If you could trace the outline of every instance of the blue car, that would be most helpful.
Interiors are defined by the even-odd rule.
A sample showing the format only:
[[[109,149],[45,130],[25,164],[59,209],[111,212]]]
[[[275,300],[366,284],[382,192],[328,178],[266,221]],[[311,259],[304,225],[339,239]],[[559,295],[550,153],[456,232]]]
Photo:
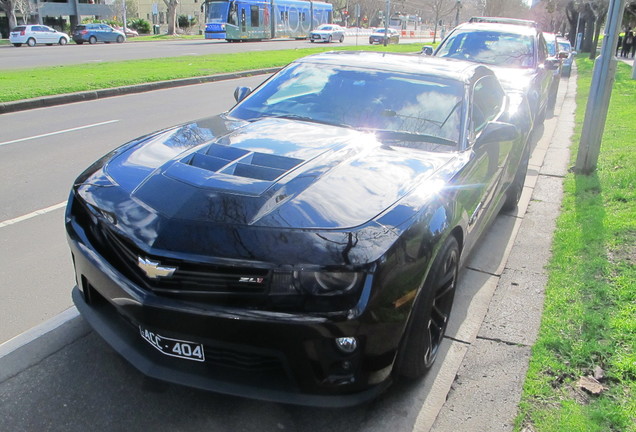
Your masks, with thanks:
[[[93,44],[100,42],[108,43],[113,42],[122,43],[127,39],[124,33],[115,29],[108,25],[104,24],[82,24],[75,27],[72,36],[74,41],[78,44],[82,44],[86,42]]]

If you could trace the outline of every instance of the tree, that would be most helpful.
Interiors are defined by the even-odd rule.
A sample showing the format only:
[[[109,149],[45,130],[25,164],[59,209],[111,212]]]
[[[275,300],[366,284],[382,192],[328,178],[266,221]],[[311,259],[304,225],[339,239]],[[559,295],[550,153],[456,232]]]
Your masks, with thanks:
[[[28,18],[31,14],[32,10],[31,3],[29,0],[15,0],[15,10],[20,12],[22,19],[23,24],[27,24]]]
[[[17,21],[15,13],[15,0],[0,0],[0,7],[5,13],[7,17],[10,30],[17,26]]]
[[[167,7],[168,35],[174,35],[176,32],[176,22],[177,16],[176,18],[177,7],[179,4],[179,0],[163,0]]]
[[[456,1],[452,0],[428,0],[427,5],[429,10],[431,11],[434,18],[434,28],[433,43],[436,43],[436,38],[439,21],[443,18],[449,15],[456,7]]]

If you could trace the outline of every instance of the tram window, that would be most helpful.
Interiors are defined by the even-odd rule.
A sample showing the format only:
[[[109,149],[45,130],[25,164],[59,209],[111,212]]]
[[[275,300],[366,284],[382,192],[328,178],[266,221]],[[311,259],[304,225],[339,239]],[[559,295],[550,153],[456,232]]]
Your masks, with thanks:
[[[236,3],[232,2],[230,8],[230,12],[228,16],[228,23],[230,24],[237,25],[238,16]]]
[[[251,17],[251,24],[250,22],[251,27],[259,27],[259,9],[257,5],[253,5],[250,7]]]

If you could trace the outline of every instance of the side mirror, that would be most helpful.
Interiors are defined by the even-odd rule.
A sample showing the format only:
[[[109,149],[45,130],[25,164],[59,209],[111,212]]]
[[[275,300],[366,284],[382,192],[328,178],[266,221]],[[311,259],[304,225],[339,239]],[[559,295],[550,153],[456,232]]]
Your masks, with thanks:
[[[516,140],[520,135],[516,126],[510,123],[491,121],[485,127],[482,131],[475,144],[476,149],[490,143],[503,142]]]
[[[431,56],[433,53],[433,47],[431,46],[423,46],[421,50],[421,54],[428,56]]]
[[[237,87],[234,92],[234,97],[237,103],[238,102],[239,102],[246,98],[251,92],[253,90],[249,87]]]

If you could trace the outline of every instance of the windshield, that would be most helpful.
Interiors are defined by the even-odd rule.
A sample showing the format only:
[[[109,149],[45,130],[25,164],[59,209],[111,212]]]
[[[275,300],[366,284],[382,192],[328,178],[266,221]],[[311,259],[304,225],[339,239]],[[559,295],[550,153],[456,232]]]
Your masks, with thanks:
[[[467,30],[454,32],[449,37],[438,49],[435,56],[456,58],[491,65],[520,68],[534,68],[534,38],[528,35],[524,35],[494,31]]]
[[[571,51],[571,46],[569,42],[559,42],[559,47],[560,51],[564,51],[569,52]]]
[[[306,63],[296,63],[285,69],[248,98],[236,106],[229,114],[234,117],[251,121],[266,117],[285,117],[376,132],[382,139],[425,142],[454,146],[458,143],[460,137],[463,94],[463,84],[460,82],[378,70],[365,70],[341,66]]]
[[[208,3],[208,9],[207,22],[227,22],[227,16],[228,12],[229,2],[224,1],[222,2],[212,2]]]

